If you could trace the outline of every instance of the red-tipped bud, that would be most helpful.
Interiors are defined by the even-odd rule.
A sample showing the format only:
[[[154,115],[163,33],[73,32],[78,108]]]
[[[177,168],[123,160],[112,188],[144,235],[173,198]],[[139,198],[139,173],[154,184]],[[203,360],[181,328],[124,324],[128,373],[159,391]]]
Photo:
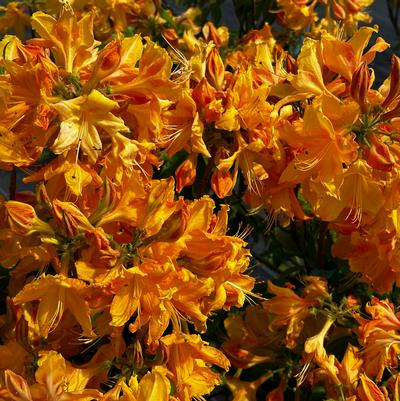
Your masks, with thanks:
[[[202,31],[204,36],[207,42],[212,41],[213,41],[216,46],[219,47],[223,46],[227,42],[229,35],[227,28],[221,27],[218,30],[212,22],[208,22],[203,26]]]
[[[10,397],[6,397],[6,399],[19,400],[24,400],[28,401],[32,400],[30,389],[28,384],[24,378],[16,374],[10,370],[6,370],[4,373],[5,386],[9,393]]]
[[[357,389],[357,395],[360,401],[385,401],[386,399],[384,395],[377,385],[369,378],[364,374],[360,374],[360,382]]]
[[[156,236],[157,241],[167,242],[172,241],[177,241],[184,233],[186,229],[189,216],[188,210],[184,206],[167,219]]]
[[[198,103],[203,106],[207,105],[208,104],[213,100],[214,100],[217,92],[216,91],[208,82],[204,77],[200,81],[193,90],[192,93],[193,99]]]
[[[165,28],[167,29],[163,29],[162,33],[165,38],[171,43],[172,43],[176,42],[179,38],[175,29],[173,28]]]
[[[370,81],[371,73],[366,63],[367,62],[363,62],[357,69],[354,73],[352,79],[350,87],[350,93],[353,98],[360,106],[362,111],[366,112],[368,107],[367,104],[368,100],[367,99],[368,93],[370,86]]]
[[[393,118],[400,117],[400,102],[399,100],[395,107],[391,110],[385,113],[381,116],[381,120],[384,121],[390,120]]]
[[[347,0],[347,6],[350,13],[355,13],[360,11],[361,7],[361,6],[358,1],[359,0]]]
[[[388,107],[393,100],[397,98],[400,94],[400,60],[398,56],[393,55],[391,59],[390,85],[390,89],[389,92],[382,105],[384,108]]]
[[[230,172],[226,169],[216,169],[211,178],[211,185],[212,189],[219,198],[222,199],[231,194],[232,190],[234,186],[234,181]]]
[[[345,10],[342,6],[335,2],[333,6],[333,12],[336,18],[340,20],[344,20],[346,18],[346,14]]]
[[[62,227],[67,237],[74,237],[79,233],[83,231],[90,231],[94,229],[88,220],[84,215],[73,203],[67,202],[63,202],[57,199],[53,201],[53,214],[54,218],[58,225]]]
[[[92,88],[96,86],[97,83],[111,74],[117,69],[119,65],[121,60],[121,56],[122,46],[120,41],[112,41],[101,51],[94,66],[93,70],[88,81],[84,87],[84,92],[89,93]]]
[[[175,173],[176,185],[176,191],[179,192],[185,187],[193,184],[195,180],[196,176],[196,168],[197,164],[198,154],[192,153],[189,157],[180,164]]]
[[[287,54],[286,59],[286,69],[288,73],[297,74],[297,70],[298,70],[296,59],[294,58],[289,54]]]

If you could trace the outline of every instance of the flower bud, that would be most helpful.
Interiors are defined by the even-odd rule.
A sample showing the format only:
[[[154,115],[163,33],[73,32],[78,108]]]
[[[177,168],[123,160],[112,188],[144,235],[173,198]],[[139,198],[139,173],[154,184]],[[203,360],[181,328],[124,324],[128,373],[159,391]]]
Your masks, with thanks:
[[[211,50],[207,58],[206,65],[206,76],[211,85],[218,90],[222,90],[224,85],[225,77],[225,69],[224,64],[218,51],[214,46]]]
[[[192,153],[189,157],[180,164],[175,172],[176,190],[179,194],[183,188],[191,185],[194,183],[196,176],[196,168],[197,164],[198,154]]]
[[[219,198],[222,199],[230,195],[234,186],[234,181],[230,172],[226,169],[216,169],[211,178],[211,185],[212,189]]]
[[[11,371],[7,369],[4,373],[5,386],[10,394],[10,398],[16,400],[24,400],[28,401],[32,400],[31,392],[27,383],[25,379]]]
[[[192,93],[193,98],[196,102],[203,106],[207,105],[208,104],[214,100],[216,96],[216,91],[208,82],[204,77],[200,81],[193,90]]]
[[[286,57],[286,70],[288,73],[297,74],[298,70],[296,59],[294,58],[289,54],[287,54]]]
[[[101,51],[93,68],[90,78],[83,88],[84,93],[88,93],[95,87],[97,83],[111,74],[118,68],[121,60],[121,55],[122,47],[120,41],[112,41]]]
[[[400,60],[398,56],[393,55],[391,59],[390,83],[390,88],[389,92],[384,101],[381,105],[385,108],[389,106],[393,100],[397,98],[400,94]]]
[[[167,242],[168,241],[177,241],[184,233],[186,229],[189,215],[187,209],[183,206],[165,221],[159,232],[157,233],[156,237],[157,241]]]
[[[352,79],[350,87],[350,93],[353,98],[360,106],[362,111],[365,112],[367,111],[367,98],[368,92],[370,85],[370,80],[371,74],[367,65],[364,61],[357,69],[354,73]]]
[[[359,0],[347,0],[347,5],[349,12],[354,13],[359,12],[361,8],[361,5],[359,4]]]
[[[376,384],[369,378],[364,374],[360,374],[360,383],[357,390],[357,395],[360,401],[385,401],[385,396]]]
[[[333,12],[336,18],[342,20],[344,20],[346,17],[346,13],[343,7],[337,3],[335,2],[333,6]]]
[[[144,364],[144,360],[142,346],[140,341],[136,340],[132,345],[131,353],[132,361],[133,364],[135,368],[140,369],[142,368]]]
[[[35,232],[45,233],[50,234],[54,234],[54,232],[50,225],[44,222],[38,218],[34,209],[31,205],[24,203],[16,201],[8,201],[4,203],[5,209],[6,219],[11,230],[15,233],[19,235],[29,235]]]
[[[86,217],[73,203],[67,202],[63,202],[57,199],[53,201],[53,214],[54,218],[58,225],[61,225],[67,237],[73,237],[82,231],[90,231],[94,229]]]
[[[207,42],[213,41],[216,46],[220,47],[226,44],[229,38],[229,32],[227,28],[225,27],[219,27],[218,30],[212,22],[208,22],[203,26],[202,31],[204,36]]]
[[[29,342],[29,336],[28,338],[29,330],[28,323],[24,317],[25,316],[21,316],[19,320],[17,322],[15,328],[15,334],[16,340],[20,346],[21,346],[28,352],[32,352],[32,348]]]

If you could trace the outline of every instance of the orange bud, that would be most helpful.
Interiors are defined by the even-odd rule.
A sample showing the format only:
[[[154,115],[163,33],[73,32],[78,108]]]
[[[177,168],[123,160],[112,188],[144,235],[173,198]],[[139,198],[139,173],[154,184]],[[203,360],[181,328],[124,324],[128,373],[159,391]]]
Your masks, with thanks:
[[[24,316],[21,316],[19,320],[17,322],[15,328],[15,337],[18,344],[22,346],[26,351],[31,352],[32,352],[32,348],[29,342],[28,332],[29,332],[28,322],[25,320]]]
[[[203,106],[207,105],[208,104],[213,100],[214,100],[216,95],[216,91],[208,82],[205,78],[202,78],[201,80],[193,90],[192,93],[193,98],[196,102]]]
[[[112,41],[100,52],[91,74],[90,78],[85,85],[83,91],[88,94],[92,88],[99,82],[103,79],[111,74],[117,69],[119,65],[121,60],[121,56],[122,46],[120,41]]]
[[[218,90],[222,90],[225,79],[225,69],[224,64],[218,51],[215,47],[210,51],[206,63],[206,76],[211,85]]]
[[[354,13],[360,11],[361,7],[357,0],[347,0],[347,5],[349,12]]]
[[[337,3],[335,2],[333,6],[333,12],[336,18],[342,20],[346,18],[346,13],[343,7]]]
[[[53,215],[58,225],[62,226],[65,233],[68,237],[72,237],[76,236],[79,232],[84,231],[90,231],[94,229],[88,220],[83,214],[73,203],[67,202],[63,202],[57,199],[53,201]]]
[[[393,376],[388,380],[387,386],[390,390],[392,394],[392,400],[395,401],[400,401],[400,375],[398,374],[394,375],[396,376],[391,375]]]
[[[165,242],[170,241],[175,241],[179,239],[183,234],[186,229],[189,216],[189,214],[186,208],[182,207],[165,221],[159,232],[156,234],[157,241],[161,241]]]
[[[140,369],[141,368],[143,367],[144,361],[142,346],[140,341],[138,340],[136,340],[132,345],[132,361],[135,367]]]
[[[217,169],[213,174],[211,178],[211,185],[212,189],[218,197],[222,199],[231,194],[234,184],[234,182],[230,173],[228,169]]]
[[[400,60],[398,56],[392,55],[391,61],[390,84],[390,88],[389,92],[382,105],[384,108],[388,107],[393,100],[397,98],[400,94]]]
[[[381,115],[381,120],[384,121],[390,120],[393,118],[395,118],[400,116],[400,100],[393,109]]]
[[[7,370],[4,372],[5,386],[10,394],[10,398],[14,400],[20,400],[31,401],[32,399],[31,393],[28,385],[25,379],[11,371],[12,370]]]
[[[294,58],[289,54],[287,54],[286,57],[286,69],[288,73],[297,74],[297,69],[298,71],[296,59]]]
[[[217,29],[213,23],[209,21],[203,26],[202,31],[205,38],[207,42],[213,41],[214,43],[217,47],[221,47],[227,40],[227,35],[225,31],[221,29]],[[225,33],[225,35],[221,35],[221,33]]]
[[[34,209],[31,205],[19,202],[13,201],[9,201],[5,203],[7,220],[11,230],[15,233],[22,235],[26,235],[28,231],[30,231],[33,225],[33,222],[36,217],[36,213]]]
[[[364,61],[357,69],[354,73],[352,79],[350,87],[350,93],[353,98],[360,106],[362,111],[365,112],[367,111],[367,99],[368,91],[370,87],[370,78],[371,74],[367,65]]]
[[[185,187],[193,184],[195,180],[196,176],[196,172],[197,160],[198,156],[196,153],[192,153],[188,158],[181,163],[175,172],[176,186],[176,191],[179,192]]]
[[[375,383],[369,378],[364,374],[360,374],[360,383],[357,390],[357,394],[360,400],[361,401],[385,401],[385,396]]]
[[[54,234],[54,232],[50,226],[38,218],[34,209],[31,205],[24,203],[16,201],[6,201],[5,204],[6,219],[11,230],[15,233],[19,235],[29,235],[34,232],[39,232],[43,233]]]
[[[175,29],[173,28],[168,28],[164,29],[163,29],[162,33],[165,38],[171,43],[177,41],[179,38]]]
[[[378,139],[375,135],[370,135],[369,139],[371,146],[368,150],[367,163],[372,167],[379,170],[386,171],[391,171],[393,168],[395,163],[395,159],[391,153],[388,146],[380,141]]]

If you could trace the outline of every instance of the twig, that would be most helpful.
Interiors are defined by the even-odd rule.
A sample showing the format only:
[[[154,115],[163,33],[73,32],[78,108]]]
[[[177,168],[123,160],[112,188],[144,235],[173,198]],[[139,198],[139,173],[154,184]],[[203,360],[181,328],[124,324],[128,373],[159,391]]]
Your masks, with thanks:
[[[16,187],[17,173],[15,165],[12,170],[10,175],[9,192],[9,200],[15,200],[16,198]]]
[[[389,16],[389,17],[395,30],[397,35],[399,36],[400,34],[400,30],[397,23],[398,21],[400,6],[397,1],[392,3],[392,1],[390,0],[386,0]],[[395,10],[394,12],[393,8],[394,6]]]
[[[328,231],[328,223],[326,222],[322,222],[320,227],[319,234],[318,244],[317,257],[317,266],[320,270],[324,268],[325,257],[326,243],[326,235]]]

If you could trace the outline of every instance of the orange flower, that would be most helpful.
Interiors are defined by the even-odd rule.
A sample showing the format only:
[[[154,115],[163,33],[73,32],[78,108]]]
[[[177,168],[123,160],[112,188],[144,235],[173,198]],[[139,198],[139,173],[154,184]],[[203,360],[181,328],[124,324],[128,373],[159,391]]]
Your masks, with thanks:
[[[64,68],[67,73],[77,73],[81,69],[93,62],[96,58],[97,52],[96,46],[100,43],[94,39],[93,32],[93,22],[94,16],[91,12],[86,14],[78,21],[69,3],[65,3],[69,4],[63,7],[60,18],[57,20],[51,16],[42,12],[37,12],[32,15],[32,28],[39,34],[42,39],[32,39],[31,43],[47,46],[51,44],[52,51],[55,57],[56,64]]]
[[[289,348],[294,348],[296,345],[296,340],[300,333],[303,327],[305,317],[309,316],[309,308],[316,302],[313,300],[307,300],[300,297],[292,290],[289,288],[284,288],[276,286],[270,282],[268,284],[268,291],[276,296],[264,302],[263,305],[264,309],[275,314],[276,316],[272,322],[273,325],[282,326],[287,327],[286,332],[286,343]]]
[[[172,380],[176,386],[176,396],[181,401],[190,401],[194,397],[199,398],[211,392],[215,385],[220,383],[220,376],[208,367],[214,364],[228,371],[229,365],[229,361],[220,351],[208,345],[197,335],[189,335],[181,333],[175,333],[162,338],[162,342],[166,348],[169,356],[167,366],[172,375]]]
[[[91,324],[89,307],[83,296],[86,286],[81,280],[69,278],[59,275],[53,276],[47,275],[42,275],[39,279],[27,284],[17,295],[13,300],[16,305],[22,304],[36,300],[40,300],[37,312],[37,321],[39,333],[42,337],[47,338],[48,334],[56,328],[64,314],[65,310],[69,310],[74,316],[82,328],[85,336],[90,338],[94,335]]]

